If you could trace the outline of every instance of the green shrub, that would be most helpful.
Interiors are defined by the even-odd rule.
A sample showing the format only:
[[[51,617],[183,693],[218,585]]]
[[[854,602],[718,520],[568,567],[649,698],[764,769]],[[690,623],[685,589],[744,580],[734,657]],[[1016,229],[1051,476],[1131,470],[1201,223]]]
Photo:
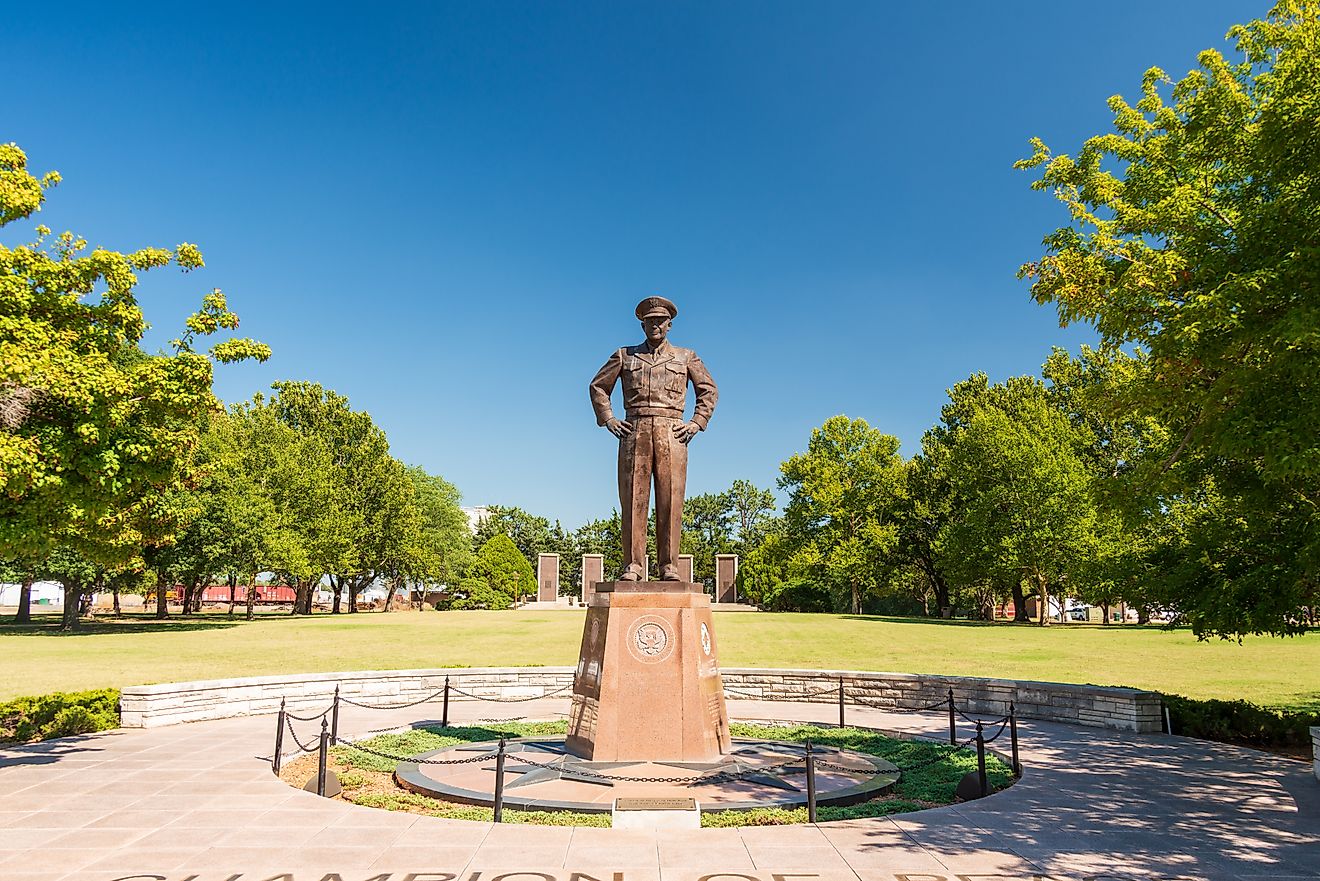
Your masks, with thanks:
[[[0,704],[0,742],[31,742],[116,728],[119,724],[118,707],[120,692],[114,688],[72,693],[57,693],[32,697],[22,697]]]
[[[1309,726],[1320,726],[1320,714],[1267,708],[1246,701],[1200,700],[1177,695],[1163,694],[1163,701],[1169,712],[1173,734],[1253,747],[1305,747],[1310,745]]]

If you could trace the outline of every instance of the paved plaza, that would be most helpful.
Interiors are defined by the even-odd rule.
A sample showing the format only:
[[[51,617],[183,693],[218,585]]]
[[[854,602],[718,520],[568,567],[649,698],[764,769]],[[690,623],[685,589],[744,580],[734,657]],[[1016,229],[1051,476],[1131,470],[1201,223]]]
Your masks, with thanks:
[[[1040,722],[1021,723],[1025,777],[1009,789],[985,800],[895,817],[811,825],[664,832],[470,823],[358,807],[292,789],[269,773],[275,717],[264,715],[143,730],[120,730],[0,750],[0,881],[589,881],[835,881],[980,881],[987,876],[1072,879],[1320,879],[1320,787],[1308,763],[1215,743],[1157,735],[1137,735]],[[453,720],[563,718],[569,701],[553,698],[518,705],[454,704]],[[828,722],[836,711],[829,705],[732,701],[729,714],[739,720],[772,719]],[[947,722],[937,714],[913,716],[858,709],[849,721],[885,730],[940,736]],[[381,713],[347,709],[340,727],[348,735],[418,721],[419,708]]]

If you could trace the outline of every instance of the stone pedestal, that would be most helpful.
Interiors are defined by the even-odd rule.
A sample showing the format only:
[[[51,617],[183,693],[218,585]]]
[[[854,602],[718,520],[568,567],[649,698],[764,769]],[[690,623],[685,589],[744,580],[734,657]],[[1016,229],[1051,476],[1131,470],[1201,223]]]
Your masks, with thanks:
[[[538,601],[543,602],[556,602],[558,598],[559,572],[559,555],[554,553],[543,553],[538,555],[537,569]]]
[[[594,761],[713,761],[729,750],[729,730],[709,601],[700,584],[677,582],[601,582],[588,608],[574,684],[567,742],[568,751]]]
[[[581,598],[583,605],[589,605],[591,598],[594,594],[596,585],[603,580],[604,568],[604,556],[599,554],[584,554],[582,558],[581,577]]]
[[[679,554],[677,563],[680,580],[687,583],[694,583],[694,560],[693,555],[685,554]]]
[[[736,578],[738,563],[738,555],[730,554],[721,554],[715,556],[716,575],[715,580],[715,603],[737,603],[736,590]]]

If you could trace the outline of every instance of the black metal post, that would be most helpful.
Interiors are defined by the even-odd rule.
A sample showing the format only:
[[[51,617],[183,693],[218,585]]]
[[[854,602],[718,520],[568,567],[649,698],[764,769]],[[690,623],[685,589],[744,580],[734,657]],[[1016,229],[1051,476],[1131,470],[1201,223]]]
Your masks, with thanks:
[[[323,715],[320,737],[318,761],[317,790],[317,795],[324,797],[326,785],[326,778],[329,738],[329,729],[328,722]]]
[[[277,720],[277,729],[272,766],[273,773],[278,776],[280,774],[282,761],[282,744],[286,721],[286,715],[285,699],[282,697]]]
[[[839,726],[841,729],[845,727],[845,701],[844,682],[843,677],[839,677],[838,694]]]
[[[332,716],[330,737],[332,745],[337,745],[338,741],[337,737],[340,705],[340,688],[337,683],[334,694],[332,708]]]
[[[1015,776],[1020,778],[1022,774],[1021,764],[1019,757],[1019,745],[1014,703],[1010,701],[1009,714],[1009,721],[1011,740],[1012,769]]]
[[[442,727],[448,727],[449,711],[449,699],[450,681],[448,676],[445,677],[441,723]]]
[[[956,724],[954,695],[953,689],[950,686],[948,693],[949,739],[951,745],[957,746]]]
[[[978,771],[980,790],[980,796],[984,797],[988,795],[988,779],[986,769],[985,750],[985,746],[982,723],[977,722],[976,727],[976,738]]]
[[[808,821],[813,824],[817,822],[815,765],[815,756],[809,738],[806,742],[806,770],[807,792]]]
[[[502,822],[504,787],[505,737],[501,734],[496,760],[496,774],[494,798],[494,822],[498,823]]]

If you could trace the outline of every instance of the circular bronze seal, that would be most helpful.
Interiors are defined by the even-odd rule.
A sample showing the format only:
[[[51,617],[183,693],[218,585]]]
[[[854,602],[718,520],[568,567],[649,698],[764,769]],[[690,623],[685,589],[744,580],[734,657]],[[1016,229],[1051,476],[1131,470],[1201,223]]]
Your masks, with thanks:
[[[673,653],[675,641],[669,622],[657,616],[645,615],[635,620],[629,629],[627,643],[630,654],[638,660],[648,663],[655,663],[665,660]]]

